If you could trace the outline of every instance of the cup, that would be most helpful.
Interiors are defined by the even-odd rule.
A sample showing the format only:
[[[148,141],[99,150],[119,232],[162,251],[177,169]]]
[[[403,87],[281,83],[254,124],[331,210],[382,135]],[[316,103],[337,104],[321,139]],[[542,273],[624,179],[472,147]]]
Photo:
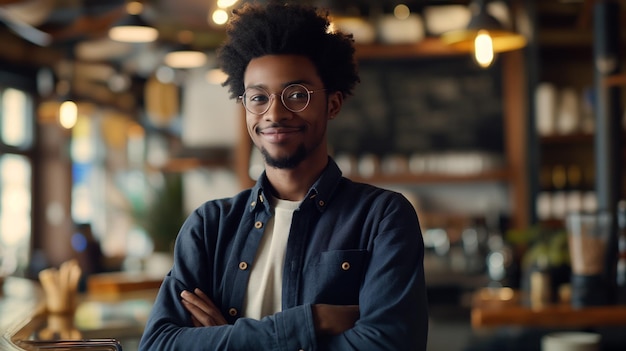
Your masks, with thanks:
[[[611,214],[603,211],[591,213],[573,212],[568,214],[566,218],[566,227],[568,235],[568,242],[572,273],[571,277],[572,303],[573,307],[580,307],[594,305],[604,305],[608,303],[607,284],[605,273],[607,246],[610,237],[611,221]]]
[[[54,267],[42,270],[39,274],[39,279],[45,295],[47,311],[52,314],[72,314],[76,307],[77,289],[79,280],[81,276],[82,271],[77,261],[73,259],[61,264],[58,269]]]
[[[559,332],[545,335],[541,340],[541,351],[600,351],[601,335],[596,333],[582,332]]]

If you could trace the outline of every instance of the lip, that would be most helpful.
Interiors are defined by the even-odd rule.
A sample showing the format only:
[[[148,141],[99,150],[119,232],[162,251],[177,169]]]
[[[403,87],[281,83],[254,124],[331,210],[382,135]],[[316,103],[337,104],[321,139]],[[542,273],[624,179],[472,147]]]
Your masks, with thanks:
[[[260,129],[257,133],[266,139],[271,142],[276,142],[274,143],[282,142],[294,135],[301,132],[303,128],[297,127],[267,127],[269,128]]]

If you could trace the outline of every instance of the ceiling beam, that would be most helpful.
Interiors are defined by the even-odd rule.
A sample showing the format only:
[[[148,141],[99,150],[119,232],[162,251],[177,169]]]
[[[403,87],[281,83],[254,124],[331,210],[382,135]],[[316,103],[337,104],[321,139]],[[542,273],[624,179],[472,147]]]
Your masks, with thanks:
[[[3,5],[8,5],[18,3],[23,1],[21,0],[0,0],[0,6]]]
[[[37,66],[50,66],[62,58],[63,58],[63,54],[58,50],[47,47],[40,47],[29,43],[17,37],[7,30],[0,30],[0,41],[2,44],[2,50],[0,50],[0,59],[20,64],[20,65]]]

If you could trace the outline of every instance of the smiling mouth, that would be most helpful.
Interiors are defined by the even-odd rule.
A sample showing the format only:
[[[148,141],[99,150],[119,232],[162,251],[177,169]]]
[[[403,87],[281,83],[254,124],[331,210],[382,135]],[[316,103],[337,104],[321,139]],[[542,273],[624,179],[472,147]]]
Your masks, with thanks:
[[[302,128],[298,127],[268,127],[270,128],[260,129],[258,130],[258,134],[267,135],[276,135],[283,134],[294,133],[302,131]]]
[[[257,130],[257,134],[264,138],[267,141],[273,144],[282,144],[290,140],[299,133],[305,129],[302,127],[268,127],[266,128]]]

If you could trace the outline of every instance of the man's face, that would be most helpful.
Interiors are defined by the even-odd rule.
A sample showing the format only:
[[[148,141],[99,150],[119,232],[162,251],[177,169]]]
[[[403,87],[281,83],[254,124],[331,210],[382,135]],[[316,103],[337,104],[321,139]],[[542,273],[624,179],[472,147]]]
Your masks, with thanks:
[[[319,159],[320,153],[324,154],[324,161],[327,154],[326,141],[326,131],[328,119],[334,117],[338,109],[336,94],[331,94],[330,102],[321,80],[313,63],[307,57],[294,55],[267,55],[251,60],[244,75],[244,85],[246,89],[252,87],[261,88],[270,94],[276,94],[271,97],[269,109],[264,113],[259,115],[246,111],[246,118],[248,131],[254,143],[261,151],[268,166],[276,168],[291,169],[310,159]],[[292,112],[283,105],[280,95],[284,88],[292,84],[301,84],[309,90],[317,91],[310,94],[310,100],[308,106],[300,112]]]

